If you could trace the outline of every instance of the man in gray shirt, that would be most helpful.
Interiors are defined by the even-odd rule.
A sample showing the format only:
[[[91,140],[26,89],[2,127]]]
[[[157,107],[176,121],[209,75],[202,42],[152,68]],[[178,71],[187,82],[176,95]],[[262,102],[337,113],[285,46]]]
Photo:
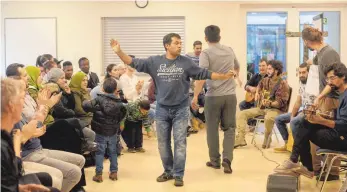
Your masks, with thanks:
[[[205,97],[205,113],[207,129],[207,141],[209,149],[209,154],[210,160],[205,164],[209,167],[217,169],[221,168],[221,160],[219,150],[219,124],[224,132],[223,151],[223,160],[222,165],[224,168],[224,173],[232,174],[231,163],[233,157],[233,153],[235,137],[236,119],[235,117],[236,113],[237,98],[236,97],[236,84],[234,79],[227,79],[216,81],[206,80],[208,90]],[[239,71],[239,65],[234,52],[231,48],[220,44],[220,27],[212,25],[205,28],[205,39],[210,47],[203,51],[200,56],[199,65],[201,67],[217,73],[225,73],[231,70],[235,70],[237,75]],[[193,108],[197,107],[198,96],[202,89],[205,80],[196,81],[194,93],[194,97],[192,103]]]

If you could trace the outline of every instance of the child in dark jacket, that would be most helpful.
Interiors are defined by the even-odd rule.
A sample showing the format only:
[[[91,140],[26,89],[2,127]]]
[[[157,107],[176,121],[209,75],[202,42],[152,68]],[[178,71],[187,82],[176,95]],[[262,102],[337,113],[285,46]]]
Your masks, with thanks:
[[[109,178],[112,180],[117,180],[118,165],[117,158],[117,133],[124,122],[127,111],[121,100],[117,95],[118,92],[117,87],[117,82],[112,78],[108,78],[104,80],[103,87],[104,94],[99,94],[96,98],[90,101],[83,101],[83,109],[87,112],[93,112],[93,118],[91,124],[92,129],[96,132],[96,141],[98,144],[98,149],[96,153],[96,174],[93,178],[93,181],[99,182],[103,181],[102,175],[103,167],[103,162],[106,148],[108,143],[110,159],[110,171]]]

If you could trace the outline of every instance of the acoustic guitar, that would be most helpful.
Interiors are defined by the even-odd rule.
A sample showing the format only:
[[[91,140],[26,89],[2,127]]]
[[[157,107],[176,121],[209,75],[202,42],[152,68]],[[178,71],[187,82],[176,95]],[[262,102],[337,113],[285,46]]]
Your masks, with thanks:
[[[264,109],[267,107],[265,106],[263,104],[262,105],[263,101],[268,100],[270,100],[270,91],[263,89],[265,90],[260,91],[259,96],[257,103],[257,107],[259,107],[260,109]]]
[[[303,112],[305,116],[310,115],[319,115],[326,119],[333,120],[334,120],[334,115],[332,111],[322,112],[318,109],[317,108],[316,106],[312,105],[305,105],[305,108],[304,106]]]
[[[255,101],[255,93],[252,93],[247,91],[245,97],[245,101],[249,103],[251,103]]]
[[[257,93],[252,93],[248,91],[246,91],[245,97],[245,101],[249,103],[251,103],[255,101],[255,94]],[[280,76],[283,80],[286,80],[287,78],[287,72],[283,72]]]

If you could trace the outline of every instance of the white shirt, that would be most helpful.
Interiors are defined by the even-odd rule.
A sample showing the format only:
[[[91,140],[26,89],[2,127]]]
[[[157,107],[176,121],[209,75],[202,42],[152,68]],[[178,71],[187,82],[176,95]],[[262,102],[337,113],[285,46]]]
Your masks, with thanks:
[[[140,98],[140,94],[138,94],[136,90],[136,86],[138,82],[138,80],[137,75],[136,77],[134,73],[131,78],[130,76],[128,76],[125,72],[120,78],[120,84],[124,93],[125,96],[128,101],[135,101]]]
[[[313,104],[316,97],[315,95],[311,95],[305,91],[306,86],[307,85],[300,82],[299,92],[299,96],[300,95],[302,100],[302,104],[300,108],[301,110],[305,105],[309,104],[307,105],[311,105]]]

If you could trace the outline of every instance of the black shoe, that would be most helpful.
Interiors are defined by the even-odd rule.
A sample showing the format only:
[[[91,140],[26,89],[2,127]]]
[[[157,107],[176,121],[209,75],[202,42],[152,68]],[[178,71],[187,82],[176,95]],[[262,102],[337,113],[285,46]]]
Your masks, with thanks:
[[[176,175],[174,184],[176,187],[180,187],[184,185],[183,177],[177,176]]]
[[[317,171],[314,171],[314,176],[318,176],[319,177],[321,170],[321,169]]]
[[[221,167],[221,165],[216,163],[214,163],[210,161],[206,163],[206,166],[209,167],[216,169],[220,169]]]
[[[340,179],[339,176],[340,175],[333,175],[329,174],[327,180],[328,181],[335,181]],[[320,179],[320,181],[324,181],[325,179],[326,173],[323,173]],[[319,178],[319,174],[316,178],[317,181]]]
[[[228,159],[224,158],[222,164],[222,165],[224,169],[224,173],[229,174],[233,173],[232,172],[231,165],[231,163]]]
[[[75,189],[72,190],[72,192],[86,192],[84,188],[82,186],[80,187],[79,187]]]
[[[164,173],[157,178],[157,182],[166,182],[166,181],[174,179],[175,178],[171,175],[167,173]]]

